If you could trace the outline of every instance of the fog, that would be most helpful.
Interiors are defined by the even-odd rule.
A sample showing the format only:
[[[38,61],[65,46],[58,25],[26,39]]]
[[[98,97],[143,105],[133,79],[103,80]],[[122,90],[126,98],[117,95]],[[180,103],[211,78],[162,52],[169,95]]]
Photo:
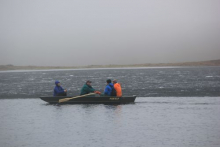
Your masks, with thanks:
[[[10,64],[17,65],[59,66],[101,65],[110,64],[127,64],[150,63],[162,63],[177,62],[198,61],[220,59],[220,0],[141,0],[137,1],[131,0],[113,0],[109,1],[99,0],[86,0],[82,1],[70,0],[39,0],[35,1],[25,0],[0,0],[0,65]]]

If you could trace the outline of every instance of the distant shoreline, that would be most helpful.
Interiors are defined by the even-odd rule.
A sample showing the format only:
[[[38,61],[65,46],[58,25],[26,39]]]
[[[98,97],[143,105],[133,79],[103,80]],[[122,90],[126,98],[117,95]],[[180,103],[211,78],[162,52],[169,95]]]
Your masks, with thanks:
[[[197,62],[191,62],[173,63],[152,63],[140,64],[122,65],[97,65],[79,66],[23,66],[5,65],[0,65],[0,71],[15,70],[40,70],[57,69],[80,69],[105,68],[117,68],[142,67],[157,67],[174,66],[220,66],[220,59],[218,60],[203,61]]]

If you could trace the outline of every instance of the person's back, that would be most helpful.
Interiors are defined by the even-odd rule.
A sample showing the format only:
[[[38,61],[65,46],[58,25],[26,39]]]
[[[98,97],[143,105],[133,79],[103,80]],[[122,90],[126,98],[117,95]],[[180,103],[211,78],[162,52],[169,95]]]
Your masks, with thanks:
[[[112,88],[114,87],[113,84],[112,84],[110,79],[109,79],[105,82],[107,82],[107,84],[105,88],[104,95],[106,95],[111,96]]]
[[[122,91],[120,83],[117,83],[117,80],[113,80],[114,88],[116,91],[116,95],[117,97],[121,97],[122,95]]]

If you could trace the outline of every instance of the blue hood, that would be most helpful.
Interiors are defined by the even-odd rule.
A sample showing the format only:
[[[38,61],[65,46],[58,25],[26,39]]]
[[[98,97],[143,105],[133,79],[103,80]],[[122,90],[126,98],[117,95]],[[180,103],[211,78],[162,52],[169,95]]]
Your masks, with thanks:
[[[113,84],[114,83],[109,83],[109,85],[112,89],[114,87]]]
[[[56,85],[59,83],[60,83],[57,79],[55,82],[55,86]]]

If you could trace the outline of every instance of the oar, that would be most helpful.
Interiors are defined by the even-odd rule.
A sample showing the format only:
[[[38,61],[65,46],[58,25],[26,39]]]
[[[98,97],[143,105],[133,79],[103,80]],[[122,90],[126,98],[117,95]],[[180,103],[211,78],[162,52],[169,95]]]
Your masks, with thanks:
[[[60,98],[59,103],[68,101],[72,99],[78,98],[90,95],[94,95],[96,93],[91,93],[87,94],[74,97],[61,99]]]

